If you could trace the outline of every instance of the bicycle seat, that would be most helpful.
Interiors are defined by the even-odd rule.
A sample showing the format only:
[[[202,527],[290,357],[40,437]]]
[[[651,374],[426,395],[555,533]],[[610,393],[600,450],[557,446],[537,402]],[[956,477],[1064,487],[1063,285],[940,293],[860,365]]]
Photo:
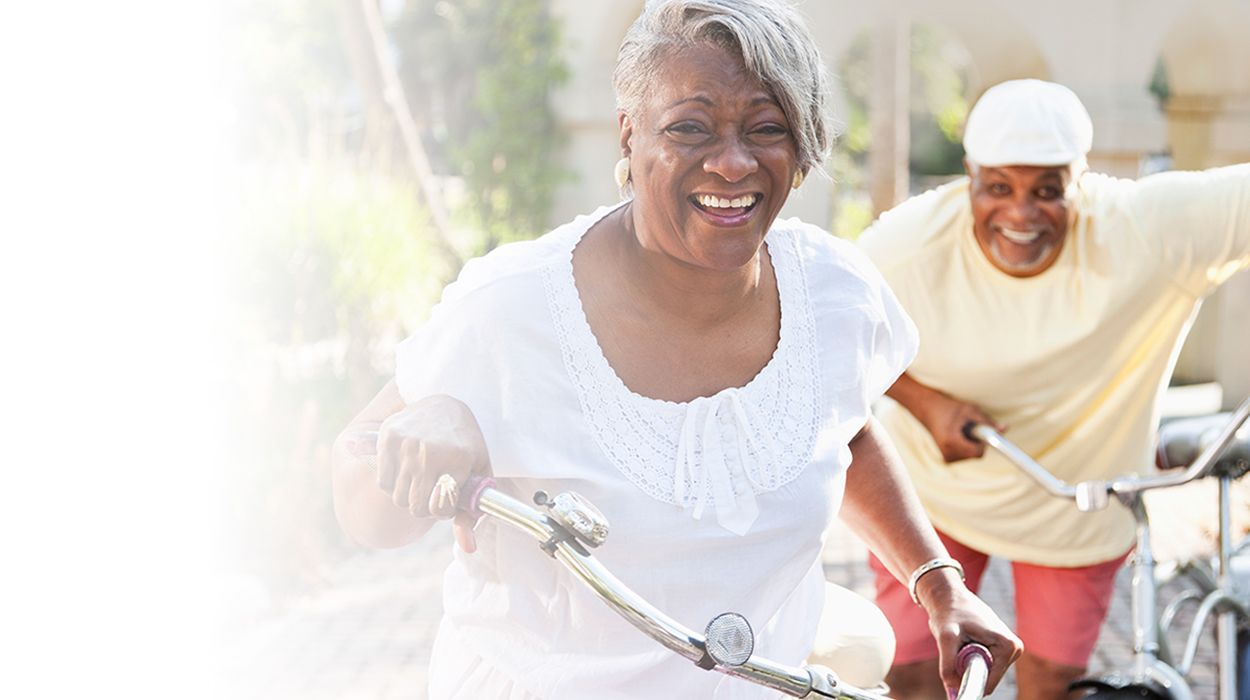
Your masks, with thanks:
[[[1191,464],[1206,446],[1215,440],[1221,430],[1228,422],[1231,413],[1223,413],[1176,420],[1162,427],[1159,432],[1156,462],[1161,469],[1184,468]],[[1237,432],[1234,438],[1218,458],[1207,475],[1212,476],[1227,476],[1236,480],[1250,471],[1250,421],[1246,421]]]
[[[895,637],[887,618],[874,603],[850,590],[829,582],[825,582],[825,602],[812,652],[805,663],[822,665],[832,670],[841,678],[854,685],[869,688],[882,683],[890,667],[895,651]]]

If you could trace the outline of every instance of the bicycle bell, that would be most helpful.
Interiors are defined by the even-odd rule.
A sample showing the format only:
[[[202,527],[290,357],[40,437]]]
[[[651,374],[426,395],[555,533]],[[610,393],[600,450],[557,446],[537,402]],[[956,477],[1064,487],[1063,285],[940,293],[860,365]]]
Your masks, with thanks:
[[[585,498],[575,492],[563,492],[549,500],[541,490],[535,497],[535,502],[539,505],[547,507],[554,518],[584,544],[591,547],[597,547],[605,541],[609,531],[609,522],[599,510]]]

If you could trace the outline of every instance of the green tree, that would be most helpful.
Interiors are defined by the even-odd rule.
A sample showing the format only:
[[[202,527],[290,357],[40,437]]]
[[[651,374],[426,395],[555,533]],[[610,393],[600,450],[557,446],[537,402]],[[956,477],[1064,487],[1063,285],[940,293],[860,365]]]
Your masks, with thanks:
[[[330,507],[329,450],[336,433],[393,372],[393,347],[426,316],[440,289],[459,271],[457,259],[545,229],[553,189],[563,176],[556,163],[559,140],[548,96],[564,73],[558,59],[557,31],[543,1],[483,0],[439,4],[423,0],[386,4],[391,11],[381,43],[365,27],[362,0],[233,0],[232,45],[238,166],[233,174],[235,226],[230,231],[233,266],[231,392],[237,458],[225,466],[232,493],[230,546],[241,567],[280,589],[314,580],[323,564],[350,551]],[[443,184],[464,182],[464,196],[449,198],[458,249],[451,257],[430,213],[383,86],[378,56],[405,69],[408,101],[438,179]],[[436,12],[431,24],[416,21],[422,11]]]
[[[391,29],[399,50],[401,72],[409,95],[445,169],[464,178],[464,216],[483,234],[478,253],[503,242],[534,237],[545,230],[556,186],[568,179],[568,173],[558,166],[562,139],[550,99],[552,91],[567,79],[567,71],[559,55],[559,32],[544,0],[415,0],[407,3]]]
[[[939,179],[962,172],[962,128],[968,105],[966,100],[968,60],[959,45],[952,41],[937,27],[922,23],[912,23],[910,35],[909,164],[913,190],[926,189]],[[865,191],[868,154],[872,144],[868,107],[872,86],[871,33],[866,31],[854,39],[839,61],[837,73],[846,99],[844,112],[839,115],[843,127],[838,148],[833,149],[832,171],[841,188],[833,229],[840,237],[855,238],[872,221],[872,208]]]
[[[910,35],[910,101],[909,114],[911,145],[909,159],[912,172],[921,175],[946,175],[962,172],[961,131],[968,106],[965,96],[967,88],[967,57],[961,54],[960,47],[934,26],[922,23],[913,23]],[[858,172],[866,167],[867,154],[872,145],[867,102],[871,93],[870,32],[864,32],[853,41],[840,62],[838,72],[847,100],[841,145],[850,155],[850,161],[840,165],[847,170],[841,175],[855,184],[859,183]]]

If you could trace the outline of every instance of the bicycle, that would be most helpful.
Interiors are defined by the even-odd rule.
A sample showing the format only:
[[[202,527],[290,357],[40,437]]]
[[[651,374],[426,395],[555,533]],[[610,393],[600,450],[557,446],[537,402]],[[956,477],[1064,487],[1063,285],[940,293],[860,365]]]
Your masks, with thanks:
[[[1188,680],[1202,633],[1211,614],[1216,614],[1219,700],[1247,700],[1250,696],[1250,614],[1250,538],[1235,546],[1231,543],[1230,496],[1231,483],[1250,470],[1250,397],[1231,413],[1179,421],[1167,425],[1159,434],[1159,467],[1166,469],[1184,468],[1179,474],[1129,475],[1108,481],[1064,482],[988,425],[965,424],[964,436],[992,447],[1054,496],[1073,500],[1080,511],[1087,512],[1107,508],[1113,496],[1130,511],[1136,521],[1136,542],[1130,565],[1132,573],[1131,602],[1133,653],[1132,667],[1085,677],[1073,683],[1071,689],[1091,688],[1088,698],[1150,698],[1158,700],[1192,700],[1194,696]],[[1212,560],[1194,560],[1178,567],[1198,588],[1183,592],[1156,616],[1156,599],[1159,586],[1150,535],[1150,526],[1142,495],[1149,490],[1178,486],[1203,477],[1219,478],[1219,538],[1217,556]],[[1181,661],[1175,663],[1165,635],[1182,605],[1198,602]]]
[[[754,634],[749,621],[738,613],[726,612],[713,617],[702,633],[689,629],[639,596],[595,558],[590,550],[604,544],[610,528],[608,521],[588,500],[571,491],[551,497],[541,490],[534,494],[533,503],[547,512],[540,511],[498,490],[492,478],[471,477],[460,491],[457,507],[476,518],[491,517],[536,539],[542,552],[561,562],[601,600],[646,635],[705,670],[734,676],[797,698],[831,698],[839,700],[889,700],[886,687],[862,688],[850,684],[826,667],[815,663],[797,667],[770,660],[754,653]],[[955,700],[978,700],[984,697],[991,661],[989,649],[974,643],[960,648],[955,665],[963,677]]]

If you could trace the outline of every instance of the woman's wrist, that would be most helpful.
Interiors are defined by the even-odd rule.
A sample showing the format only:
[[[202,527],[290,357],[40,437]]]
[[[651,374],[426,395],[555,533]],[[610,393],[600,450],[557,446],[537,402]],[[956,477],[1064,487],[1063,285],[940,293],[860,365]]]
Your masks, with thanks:
[[[942,609],[948,608],[961,593],[966,590],[961,571],[954,568],[944,567],[929,571],[918,579],[913,589],[915,593],[914,600],[923,609],[930,613]]]

